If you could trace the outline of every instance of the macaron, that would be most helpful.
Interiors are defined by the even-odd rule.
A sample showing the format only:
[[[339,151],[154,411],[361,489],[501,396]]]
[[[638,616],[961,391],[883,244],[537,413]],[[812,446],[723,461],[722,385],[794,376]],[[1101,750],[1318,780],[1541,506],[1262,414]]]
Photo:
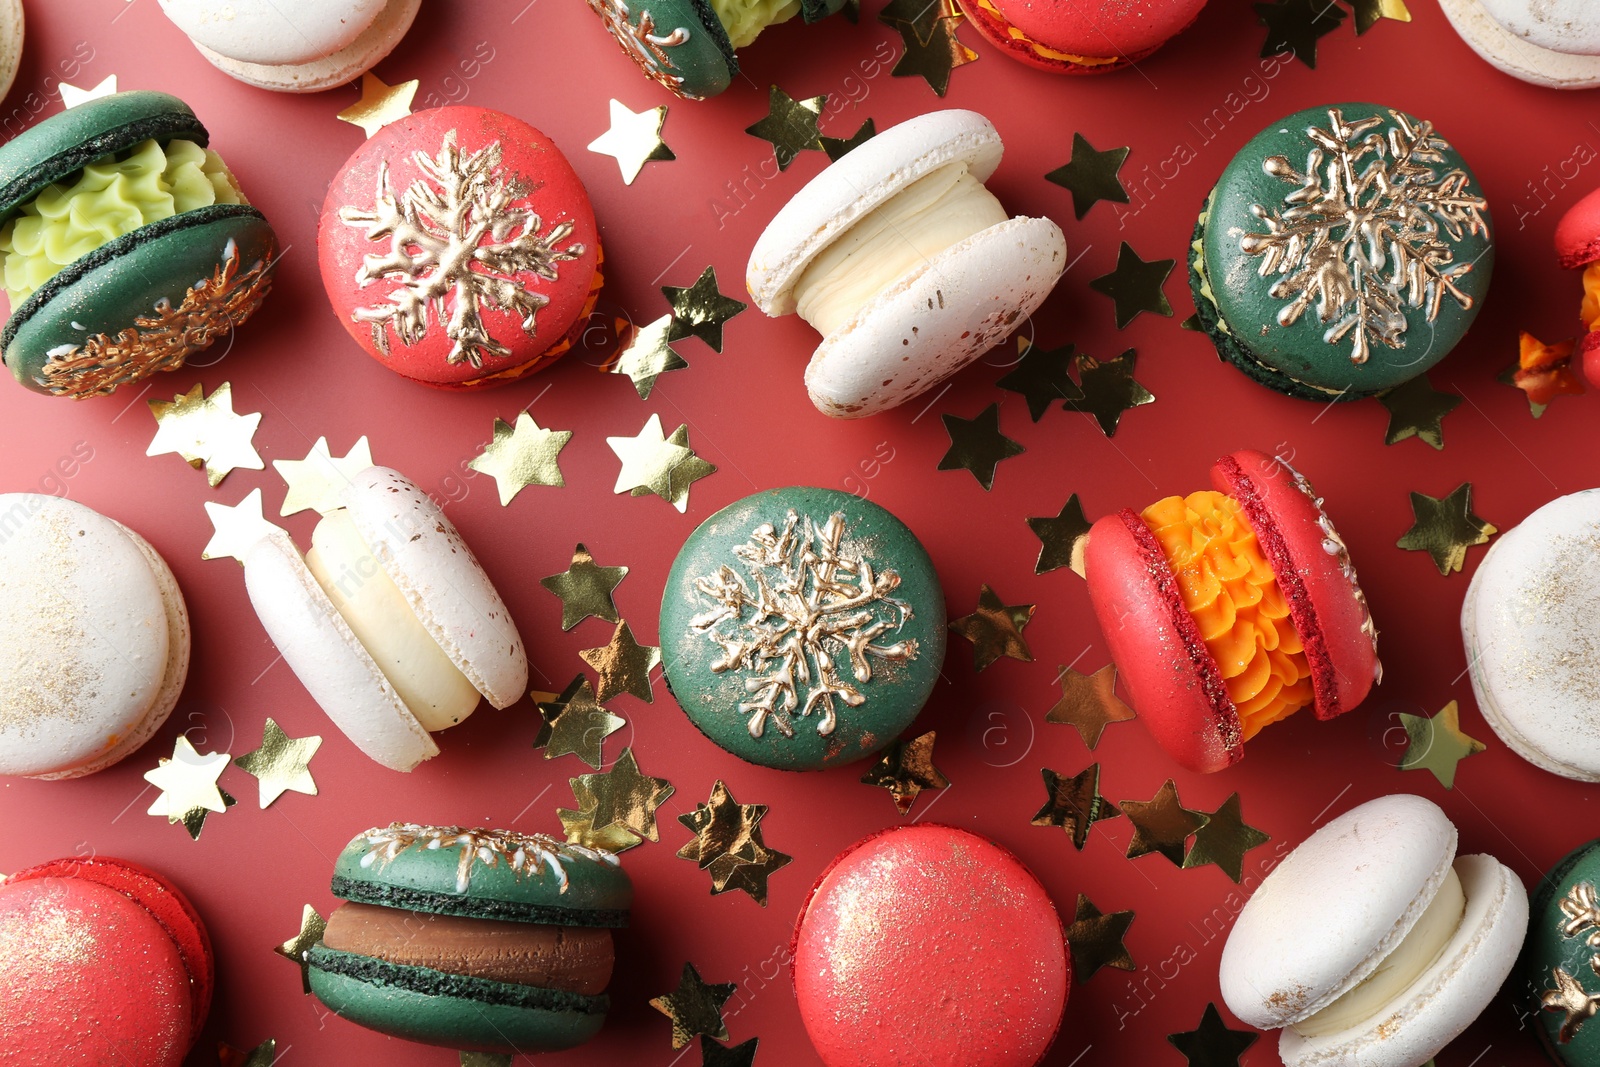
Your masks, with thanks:
[[[529,1053],[573,1048],[599,1032],[610,1004],[605,992],[615,963],[611,929],[626,926],[633,886],[614,855],[536,834],[397,823],[360,834],[339,853],[331,892],[345,902],[330,913],[322,939],[308,951],[310,991],[339,1017],[389,1036],[466,1051]]]
[[[25,36],[25,24],[24,11],[21,0],[0,0],[0,99],[9,93],[18,72]]]
[[[1191,243],[1190,284],[1201,326],[1221,355],[1254,380],[1286,395],[1327,403],[1376,395],[1420,375],[1445,357],[1463,337],[1479,312],[1493,272],[1493,236],[1483,189],[1459,154],[1429,122],[1377,104],[1347,103],[1308,108],[1273,123],[1252,138],[1229,163],[1205,202]]]
[[[808,394],[819,411],[837,418],[861,418],[899,405],[955,373],[1010,335],[1049,295],[1067,264],[1065,239],[1059,226],[1048,218],[1012,217],[984,185],[1000,163],[1003,145],[988,119],[972,111],[948,110],[921,115],[882,132],[826,168],[781,209],[758,239],[747,266],[747,287],[757,305],[769,316],[797,313],[824,336],[804,373]]]
[[[1575,90],[1600,86],[1600,24],[1587,0],[1441,0],[1441,7],[1459,36],[1489,64],[1522,81],[1548,88]]]
[[[371,356],[400,375],[440,388],[465,389],[505,384],[544,368],[572,347],[588,322],[602,285],[600,244],[593,210],[581,180],[556,145],[540,131],[512,116],[482,107],[454,106],[418,112],[382,128],[356,151],[330,183],[318,230],[318,262],[333,310],[357,343]]]
[[[747,762],[787,770],[811,770],[857,761],[887,746],[914,721],[938,681],[946,647],[946,620],[942,588],[929,556],[914,534],[885,508],[852,494],[821,488],[789,487],[753,494],[713,514],[690,535],[671,566],[663,595],[659,632],[667,687],[696,727],[718,746]]]
[[[1580,308],[1581,333],[1578,345],[1578,355],[1586,376],[1592,384],[1600,384],[1600,189],[1596,189],[1581,199],[1563,214],[1556,227],[1554,242],[1559,264],[1566,269],[1582,269],[1583,296]]]
[[[94,857],[59,860],[23,870],[0,882],[0,1005],[0,1047],[9,1061],[21,1064],[71,1063],[85,1067],[179,1067],[201,1033],[213,996],[214,966],[210,941],[202,920],[184,895],[162,876],[123,860]]]
[[[1038,68],[1061,74],[1095,74],[1121,69],[1148,56],[1195,21],[1206,0],[984,0],[962,0],[962,8],[971,24],[1007,55]]]
[[[304,94],[350,83],[386,57],[407,33],[420,7],[422,0],[320,0],[316,3],[296,5],[287,11],[271,0],[160,0],[161,9],[213,66],[238,80],[263,89]]]
[[[247,203],[234,176],[209,144],[209,133],[185,103],[163,92],[133,91],[98,98],[56,114],[0,146],[0,268],[11,311],[0,338],[0,355],[19,383],[41,393],[78,398],[105,395],[160,370],[175,370],[192,353],[208,347],[255,313],[269,289],[278,240],[262,213]]]
[[[146,540],[122,524],[74,501],[41,494],[0,494],[0,622],[0,774],[55,779],[82,777],[113,765],[143,745],[169,717],[183,688],[190,660],[191,629],[185,601],[169,566]]]
[[[809,24],[845,8],[848,0],[588,0],[589,7],[599,16],[606,29],[643,73],[675,95],[687,99],[703,99],[724,91],[740,69],[735,51],[753,42],[764,29],[800,16]]]
[[[1222,997],[1238,1019],[1261,1029],[1282,1028],[1278,1050],[1285,1067],[1421,1067],[1456,1037],[1489,1005],[1514,965],[1528,922],[1527,893],[1514,873],[1490,855],[1457,856],[1457,829],[1435,803],[1413,795],[1391,795],[1369,801],[1331,820],[1305,840],[1268,875],[1243,908],[1223,948],[1219,978]]]
[[[1358,706],[1381,677],[1376,631],[1347,549],[1309,482],[1285,461],[1256,451],[1242,450],[1221,458],[1211,469],[1212,489],[1163,499],[1139,512],[1127,508],[1098,519],[1092,526],[1084,558],[1090,598],[1113,659],[1139,717],[1160,745],[1182,766],[1201,773],[1219,770],[1243,759],[1245,743],[1259,731],[1309,706],[1318,720],[1331,719]]]
[[[1600,1023],[1593,1019],[1600,992],[1600,894],[1600,841],[1591,841],[1573,850],[1542,878],[1531,902],[1529,931],[1518,967],[1520,988],[1526,991],[1525,1013],[1554,1063],[1565,1067],[1593,1067],[1600,1062]]]
[[[836,857],[815,884],[798,918],[791,951],[795,994],[806,1031],[825,1067],[1029,1067],[1042,1061],[1059,1030],[1071,980],[1063,928],[1052,901],[1036,877],[1013,853],[981,836],[953,827],[924,823],[886,830],[861,840]]]
[[[276,529],[245,552],[244,572],[247,591],[261,623],[289,666],[319,705],[361,751],[388,768],[407,772],[439,751],[430,733],[459,723],[473,713],[481,696],[499,709],[518,701],[527,687],[528,663],[523,643],[501,597],[451,521],[427,494],[396,471],[375,466],[355,475],[340,493],[341,507],[324,515],[314,529],[311,548],[303,557],[286,533]]]

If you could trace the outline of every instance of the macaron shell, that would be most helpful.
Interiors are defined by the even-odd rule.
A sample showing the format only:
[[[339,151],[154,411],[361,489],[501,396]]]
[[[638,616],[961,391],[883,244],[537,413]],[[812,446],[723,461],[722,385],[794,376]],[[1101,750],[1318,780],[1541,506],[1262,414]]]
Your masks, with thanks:
[[[1554,244],[1561,267],[1568,269],[1579,269],[1600,258],[1600,187],[1586,195],[1565,212],[1557,224],[1554,236]]]
[[[296,7],[293,20],[271,0],[159,0],[164,14],[195,43],[244,62],[267,64],[305,63],[346,47],[368,27],[388,0],[325,0]]]
[[[216,68],[241,82],[272,91],[307,93],[330,89],[351,82],[380,62],[397,46],[408,31],[420,9],[421,0],[387,0],[382,9],[358,36],[345,46],[325,54],[319,52],[302,61],[278,64],[250,62],[222,53],[196,41],[196,49]]]
[[[1580,90],[1600,86],[1600,56],[1568,54],[1535,45],[1498,23],[1483,6],[1482,0],[1440,0],[1440,5],[1452,26],[1467,45],[1489,64],[1509,75],[1527,83],[1553,89]]]
[[[0,99],[9,93],[18,71],[25,38],[25,18],[21,0],[0,0]]]
[[[1534,46],[1559,52],[1585,56],[1600,56],[1600,20],[1596,20],[1593,5],[1586,0],[1478,0],[1489,16],[1509,31]]]
[[[596,13],[626,55],[633,60],[643,73],[673,94],[686,99],[704,99],[726,90],[738,68],[733,46],[708,0],[588,0],[589,7]]]
[[[1206,0],[989,0],[1005,21],[1028,38],[1055,51],[1090,57],[1116,57],[1126,62],[1144,57],[1191,24],[1204,6]],[[982,6],[982,0],[963,0],[963,6]]]
[[[1565,1011],[1544,1011],[1542,1001],[1545,992],[1558,992],[1558,969],[1590,994],[1598,988],[1592,961],[1598,950],[1587,940],[1596,931],[1591,923],[1581,923],[1574,929],[1564,908],[1581,905],[1600,884],[1600,841],[1588,841],[1564,857],[1539,881],[1530,905],[1531,920],[1528,935],[1511,988],[1518,991],[1517,1009],[1525,1015],[1553,1062],[1568,1067],[1593,1067],[1600,1062],[1600,1024],[1593,1018],[1582,1020],[1563,1042],[1560,1034],[1567,1019]]]

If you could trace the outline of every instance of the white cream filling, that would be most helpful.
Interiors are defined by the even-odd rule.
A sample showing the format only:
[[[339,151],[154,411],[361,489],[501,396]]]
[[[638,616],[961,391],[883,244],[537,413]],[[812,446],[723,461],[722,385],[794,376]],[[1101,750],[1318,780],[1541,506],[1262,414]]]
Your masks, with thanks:
[[[1294,1031],[1305,1037],[1316,1037],[1346,1030],[1370,1018],[1386,1007],[1436,960],[1458,929],[1465,910],[1466,900],[1457,872],[1452,867],[1434,898],[1413,928],[1373,974],[1327,1007],[1293,1026]]]
[[[800,275],[794,287],[798,314],[825,336],[831,335],[863,306],[911,270],[955,244],[1010,218],[990,190],[969,173],[965,161],[945,165],[901,189],[824,248]]]
[[[312,546],[305,556],[308,567],[346,622],[423,727],[432,732],[461,722],[474,711],[481,695],[446,655],[415,614],[399,589],[381,568],[347,512],[341,509],[324,516],[313,531]]]

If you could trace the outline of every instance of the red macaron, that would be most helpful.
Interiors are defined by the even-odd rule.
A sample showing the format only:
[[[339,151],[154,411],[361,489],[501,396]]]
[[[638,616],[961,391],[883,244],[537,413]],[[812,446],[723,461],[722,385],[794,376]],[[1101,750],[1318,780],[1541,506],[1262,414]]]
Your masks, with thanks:
[[[1091,528],[1085,559],[1090,598],[1135,710],[1157,741],[1183,766],[1202,773],[1222,769],[1243,758],[1243,745],[1256,731],[1310,704],[1318,719],[1330,719],[1360,705],[1381,674],[1374,627],[1347,551],[1309,483],[1285,462],[1259,452],[1244,449],[1222,458],[1211,468],[1213,491],[1169,498],[1139,513],[1126,509],[1100,519]]]
[[[1062,74],[1095,74],[1120,69],[1147,56],[1193,23],[1206,0],[962,0],[963,11],[983,35],[1013,58],[1040,68]]]
[[[1561,266],[1566,269],[1583,269],[1584,294],[1580,314],[1582,328],[1576,356],[1581,362],[1585,375],[1592,385],[1600,386],[1600,188],[1580,200],[1564,214],[1558,223],[1554,237],[1555,249]]]
[[[97,858],[54,861],[19,872],[0,885],[0,1005],[0,1049],[20,1063],[69,1063],[90,1067],[178,1067],[199,1035],[210,1006],[214,982],[214,965],[209,937],[198,915],[180,891],[163,877],[126,861]]]

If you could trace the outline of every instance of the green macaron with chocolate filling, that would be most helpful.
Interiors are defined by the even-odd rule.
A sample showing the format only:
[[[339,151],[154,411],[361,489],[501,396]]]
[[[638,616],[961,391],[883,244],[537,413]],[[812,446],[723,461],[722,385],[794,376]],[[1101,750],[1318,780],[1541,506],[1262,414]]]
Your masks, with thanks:
[[[346,902],[330,913],[322,939],[306,953],[311,992],[342,1018],[387,1035],[460,1050],[513,1054],[568,1049],[586,1042],[600,1030],[609,1004],[605,991],[614,963],[611,929],[626,926],[633,885],[614,855],[536,834],[398,823],[360,833],[337,857],[332,893]]]
[[[189,355],[212,344],[251,315],[267,293],[278,241],[262,213],[248,204],[227,165],[208,146],[209,134],[190,108],[172,95],[134,90],[94,99],[53,116],[0,147],[0,269],[11,312],[0,339],[4,363],[21,384],[41,393],[78,398],[109,394],[120,386],[181,366]]]

